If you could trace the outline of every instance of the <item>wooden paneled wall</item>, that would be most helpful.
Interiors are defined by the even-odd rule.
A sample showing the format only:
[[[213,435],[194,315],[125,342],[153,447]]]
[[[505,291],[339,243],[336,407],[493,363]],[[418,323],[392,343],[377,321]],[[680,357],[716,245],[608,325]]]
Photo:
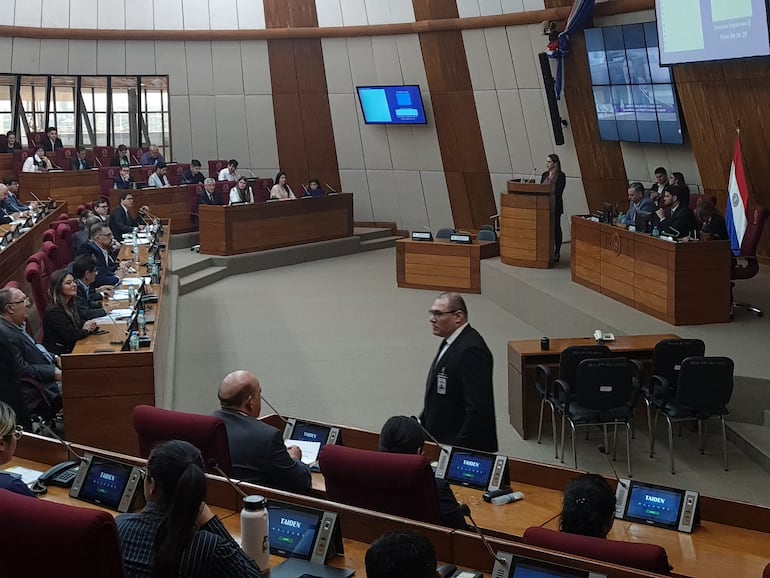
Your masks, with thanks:
[[[279,162],[281,170],[287,173],[288,182],[296,195],[302,192],[302,183],[307,183],[310,178],[319,178],[322,183],[328,183],[337,190],[341,189],[338,163],[327,88],[321,40],[317,38],[297,38],[293,39],[276,39],[267,41]],[[266,24],[267,28],[318,27],[315,0],[264,0]]]
[[[562,98],[566,101],[570,119],[570,132],[574,141],[589,210],[593,211],[601,208],[603,201],[626,201],[628,181],[620,143],[601,141],[595,111],[588,61],[584,36],[581,32],[570,37],[570,52],[564,64],[564,82]],[[545,0],[546,8],[571,6],[573,0]]]
[[[481,225],[492,222],[489,217],[497,212],[471,81],[466,54],[461,31],[421,32],[419,38],[432,104],[438,139],[455,227],[461,229],[478,229]],[[459,18],[455,0],[412,0],[417,22],[436,19]]]

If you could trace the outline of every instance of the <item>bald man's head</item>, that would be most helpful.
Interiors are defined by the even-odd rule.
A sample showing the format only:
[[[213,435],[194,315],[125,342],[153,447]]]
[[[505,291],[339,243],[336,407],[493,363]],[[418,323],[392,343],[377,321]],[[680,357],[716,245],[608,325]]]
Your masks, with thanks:
[[[243,370],[239,370],[231,373],[226,376],[219,388],[218,395],[222,409],[227,409],[241,411],[253,417],[258,417],[261,411],[261,387],[258,380],[252,373]]]

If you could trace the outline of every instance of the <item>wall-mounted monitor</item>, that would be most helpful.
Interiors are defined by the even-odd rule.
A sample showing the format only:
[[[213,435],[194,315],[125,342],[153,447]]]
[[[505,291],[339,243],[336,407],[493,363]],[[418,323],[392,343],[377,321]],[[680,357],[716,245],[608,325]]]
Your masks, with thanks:
[[[601,140],[612,141],[677,144],[683,144],[683,136],[679,110],[674,83],[669,70],[660,66],[658,55],[658,38],[655,22],[640,24],[585,29],[585,38],[595,107]]]
[[[766,0],[655,0],[657,27],[660,40],[660,60],[663,65],[721,60],[770,55]]]
[[[418,85],[394,85],[392,86],[360,86],[356,87],[357,92],[365,124],[427,124],[420,88]]]

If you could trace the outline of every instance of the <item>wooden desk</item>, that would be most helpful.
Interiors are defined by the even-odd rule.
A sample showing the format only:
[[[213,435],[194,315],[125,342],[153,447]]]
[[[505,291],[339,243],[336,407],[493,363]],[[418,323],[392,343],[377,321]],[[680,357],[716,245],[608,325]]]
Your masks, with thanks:
[[[72,354],[62,356],[62,377],[65,431],[68,440],[131,455],[139,455],[138,443],[132,425],[132,409],[139,404],[156,405],[156,388],[163,384],[162,371],[169,355],[167,334],[172,317],[171,312],[176,304],[164,302],[168,297],[168,279],[165,273],[170,263],[170,252],[162,251],[160,284],[148,286],[147,292],[158,295],[158,303],[145,305],[146,312],[155,316],[155,323],[147,325],[147,333],[152,341],[151,346],[135,352],[120,350],[125,339],[125,323],[100,325],[100,329],[107,331],[105,335],[92,335],[78,342]],[[139,262],[144,264],[147,259],[147,246],[141,246]],[[130,259],[131,247],[125,246],[121,249],[121,258]],[[145,273],[145,267],[135,265],[139,275]]]
[[[416,241],[409,239],[399,239],[396,243],[397,273],[397,283],[399,287],[443,291],[450,290],[477,294],[481,293],[480,278],[480,260],[499,255],[500,247],[498,241],[475,241],[471,244],[463,244],[453,243],[446,239],[436,239],[432,242]]]
[[[20,195],[27,201],[34,200],[32,193],[40,199],[53,198],[60,202],[67,202],[74,213],[78,206],[90,202],[99,196],[98,169],[80,171],[59,171],[44,173],[19,173]]]
[[[510,423],[522,439],[528,439],[535,435],[537,431],[541,398],[535,386],[535,372],[537,365],[544,364],[551,367],[553,379],[558,378],[558,367],[560,354],[566,347],[597,344],[593,338],[580,338],[551,339],[549,351],[541,351],[540,340],[521,340],[508,342],[508,399]],[[614,355],[625,356],[645,362],[652,360],[652,352],[657,342],[663,339],[674,339],[679,337],[673,334],[659,335],[617,336],[615,341],[606,344]]]
[[[534,268],[552,268],[555,227],[555,199],[552,185],[547,185],[508,180],[506,193],[501,194],[500,203],[500,250],[501,262],[509,265]]]
[[[572,216],[572,231],[571,275],[573,281],[673,325],[692,325],[729,322],[730,305],[731,259],[729,241],[688,242],[676,243],[638,233],[632,233],[621,227],[595,222],[580,216]]]
[[[232,206],[217,206],[203,205],[199,206],[200,250],[201,254],[222,255],[233,255],[349,237],[353,235],[353,193],[341,193],[330,196]]]
[[[131,191],[134,199],[134,216],[139,208],[145,205],[149,208],[151,213],[161,219],[169,219],[171,223],[170,230],[172,234],[194,231],[195,227],[191,219],[190,210],[190,199],[195,193],[195,188],[185,185],[176,187],[160,188],[146,188]],[[118,207],[121,190],[111,189],[110,194],[110,205],[113,210]]]
[[[1,174],[3,179],[7,176],[11,176],[15,174],[14,167],[13,159],[13,155],[9,153],[0,153],[0,176]]]
[[[18,282],[20,287],[27,295],[32,296],[29,286],[24,275],[27,259],[34,253],[41,250],[43,233],[50,228],[51,224],[59,219],[60,215],[66,212],[68,206],[65,202],[60,204],[40,221],[33,226],[31,230],[24,233],[4,250],[0,252],[0,288],[11,280]]]

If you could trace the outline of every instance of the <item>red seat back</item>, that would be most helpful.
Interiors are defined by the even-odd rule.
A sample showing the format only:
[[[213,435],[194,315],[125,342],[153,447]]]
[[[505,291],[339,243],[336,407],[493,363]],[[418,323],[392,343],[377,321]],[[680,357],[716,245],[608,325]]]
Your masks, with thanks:
[[[62,261],[61,253],[58,246],[54,242],[48,241],[44,241],[42,248],[43,253],[45,253],[52,265],[54,270],[58,270],[64,267],[68,262],[63,264]]]
[[[415,454],[397,454],[363,450],[335,445],[324,445],[319,457],[319,464],[325,480],[328,499],[355,506],[434,524],[440,524],[440,513],[435,478],[429,462],[424,456]]]
[[[219,173],[223,168],[227,167],[227,160],[208,160],[209,177],[217,179]]]
[[[136,165],[140,164],[140,160],[145,151],[145,149],[141,147],[131,147],[129,156],[131,164],[136,164]]]
[[[178,185],[182,182],[183,178],[183,174],[190,169],[190,163],[176,163],[168,166],[167,175],[170,185]]]
[[[39,146],[42,146],[43,142],[48,138],[45,132],[39,131],[41,132],[31,132],[27,133],[28,144],[29,148],[34,149]],[[33,155],[34,151],[33,149]]]
[[[48,286],[49,280],[48,275],[43,274],[45,267],[38,262],[29,260],[25,269],[25,279],[30,284],[32,295],[39,318],[42,322],[48,303]],[[49,258],[43,253],[41,253],[44,257],[47,262]]]
[[[68,265],[74,258],[74,250],[72,238],[73,230],[71,224],[59,223],[55,229],[56,237],[56,243],[59,247],[59,251],[60,257],[63,263],[62,267]]]
[[[115,149],[111,146],[93,146],[94,162],[95,166],[100,167],[106,167],[110,166],[115,155]]]
[[[634,542],[623,542],[587,536],[566,533],[539,527],[530,527],[524,533],[523,540],[526,544],[557,551],[665,575],[669,575],[671,567],[669,563],[665,549],[658,545]]]
[[[70,170],[70,163],[73,158],[75,158],[77,150],[73,147],[63,147],[56,150],[56,164],[61,168],[65,170]]]
[[[100,189],[100,195],[103,197],[109,198],[110,192],[114,187],[114,178],[119,175],[120,169],[117,167],[105,166],[98,169]]]
[[[218,417],[167,410],[145,405],[139,405],[134,408],[133,417],[133,425],[138,437],[141,456],[147,458],[155,446],[166,441],[176,439],[186,441],[199,449],[203,455],[204,462],[209,469],[214,463],[229,475],[233,475],[226,428],[223,422]]]
[[[118,578],[124,576],[122,552],[114,518],[109,512],[97,509],[75,507],[13,493],[6,490],[0,490],[0,507],[4,524],[13,529],[13,539],[0,540],[0,557],[3,561],[3,576],[28,576],[32,564],[35,576],[56,576],[60,578],[74,578],[84,576],[108,576]],[[45,555],[37,555],[32,562],[28,551],[19,544],[45,544]]]
[[[13,159],[14,171],[16,175],[20,175],[22,172],[22,168],[24,163],[28,156],[34,155],[34,150],[31,151],[26,149],[20,150],[14,150],[13,155]]]

